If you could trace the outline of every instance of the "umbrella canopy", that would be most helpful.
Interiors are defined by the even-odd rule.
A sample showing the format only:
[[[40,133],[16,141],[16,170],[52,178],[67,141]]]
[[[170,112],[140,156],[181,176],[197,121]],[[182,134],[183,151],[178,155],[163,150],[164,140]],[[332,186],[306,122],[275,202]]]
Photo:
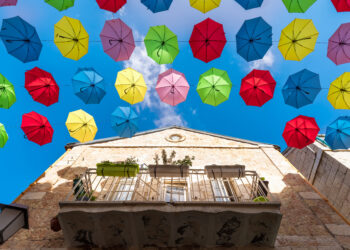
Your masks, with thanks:
[[[169,69],[163,73],[158,76],[158,82],[157,80],[156,90],[161,100],[166,103],[170,105],[175,106],[180,103],[185,101],[190,87],[186,79],[184,74],[173,69]]]
[[[107,20],[104,25],[103,29],[100,36],[105,54],[106,53],[112,58],[116,61],[120,61],[129,60],[129,59],[135,48],[135,44],[133,35],[132,31],[129,26],[128,26],[120,19],[113,19],[111,20]]]
[[[263,18],[259,17],[250,20],[246,20],[240,29],[236,36],[237,53],[243,57],[247,62],[263,58],[269,49],[272,45],[272,28]]]
[[[46,106],[49,106],[57,102],[59,97],[59,87],[51,74],[37,67],[32,69],[25,72],[25,87],[34,100]]]
[[[261,7],[261,6],[263,2],[263,0],[234,0],[239,4],[246,10],[252,9],[255,8]]]
[[[282,0],[289,13],[304,13],[318,0]]]
[[[350,72],[345,72],[339,77],[334,81],[331,83],[328,94],[327,98],[328,100],[332,105],[335,109],[350,109]]]
[[[44,1],[53,7],[60,11],[62,11],[74,6],[74,4],[75,0],[46,0]]]
[[[296,18],[287,26],[282,30],[278,47],[283,56],[286,60],[291,60],[300,61],[310,53],[313,51],[319,34],[314,25],[311,19],[300,19]]]
[[[142,74],[131,68],[127,68],[119,72],[118,73],[116,81],[115,86],[121,99],[131,104],[134,104],[143,101],[145,95],[147,90],[147,86],[142,75]]]
[[[348,63],[350,62],[350,23],[345,23],[341,25],[340,26],[334,34],[329,38],[328,43],[328,49],[327,56],[337,65]]]
[[[214,68],[207,71],[200,76],[199,82],[197,86],[197,91],[203,103],[210,104],[208,105],[216,106],[227,100],[228,100],[232,86],[232,84],[226,71]]]
[[[80,68],[76,73],[72,79],[73,87],[75,95],[79,97],[85,104],[99,104],[100,102],[106,94],[105,85],[104,81],[102,76],[97,73],[93,68]]]
[[[97,2],[97,3],[101,9],[113,12],[115,13],[127,3],[127,0],[96,0]]]
[[[42,44],[38,35],[35,28],[20,17],[16,16],[8,19],[3,19],[2,27],[0,32],[0,36],[6,48],[8,53],[24,63],[38,60],[42,49]]]
[[[171,30],[164,25],[158,26],[152,26],[149,30],[144,40],[144,41],[148,56],[150,57],[159,64],[168,64],[172,63],[179,52],[178,42],[177,37]]]
[[[168,10],[170,7],[173,1],[174,0],[141,0],[142,5],[143,4],[154,13],[156,13]]]
[[[207,63],[208,62],[220,57],[226,43],[226,39],[224,30],[222,24],[216,22],[209,18],[195,25],[193,29],[192,34],[189,41],[192,51],[194,57],[203,61]]]
[[[190,0],[190,5],[194,8],[202,12],[203,13],[205,13],[209,11],[218,7],[220,6],[221,0]]]
[[[320,129],[319,128],[314,118],[301,115],[286,123],[286,125],[283,133],[283,137],[289,147],[293,147],[301,149],[315,141]]]
[[[81,110],[73,111],[75,112],[70,112],[66,121],[66,126],[71,137],[77,140],[82,143],[87,142],[93,140],[98,130],[94,119],[91,115],[80,109]]]
[[[131,137],[137,132],[138,128],[137,122],[138,118],[138,116],[134,110],[130,107],[117,107],[112,114],[111,123],[112,123],[112,127],[117,133],[120,137],[124,137],[127,138]]]
[[[319,75],[308,70],[304,69],[292,75],[290,75],[287,81],[283,87],[282,91],[285,103],[296,108],[299,108],[313,103],[315,99],[321,90]]]
[[[79,20],[65,16],[59,21],[55,24],[54,29],[54,42],[60,51],[63,56],[74,60],[78,60],[85,55],[88,51],[89,36]]]
[[[332,2],[335,7],[338,13],[339,12],[345,12],[350,11],[350,0],[332,0]]]
[[[330,148],[334,150],[337,149],[346,149],[350,148],[350,117],[348,116],[341,116],[333,122],[327,127],[326,132],[325,140],[330,147]]]
[[[260,107],[268,101],[273,98],[276,83],[269,71],[263,70],[252,70],[247,76],[242,79],[240,91],[240,95],[246,104],[250,106],[256,106]]]
[[[17,4],[17,0],[0,0],[0,7],[7,6],[15,6]]]
[[[52,141],[53,133],[54,131],[46,117],[43,116],[33,111],[32,112],[24,114],[22,117],[22,121],[21,128],[25,134],[27,139],[41,146],[51,142]]]
[[[9,109],[16,101],[16,97],[14,87],[0,72],[0,108],[2,108]]]
[[[8,135],[3,124],[0,123],[0,148],[3,148],[5,145],[8,139]]]

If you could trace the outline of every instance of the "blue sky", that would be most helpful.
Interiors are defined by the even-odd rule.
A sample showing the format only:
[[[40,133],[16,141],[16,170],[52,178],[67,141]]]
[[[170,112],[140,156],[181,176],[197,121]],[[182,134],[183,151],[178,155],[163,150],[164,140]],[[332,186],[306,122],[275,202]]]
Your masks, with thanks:
[[[120,99],[113,85],[118,72],[129,65],[143,73],[149,90],[143,103],[135,105],[140,114],[139,127],[142,131],[175,124],[236,137],[280,145],[284,149],[285,145],[282,134],[286,122],[300,114],[315,117],[323,133],[328,125],[340,115],[348,115],[349,111],[335,110],[327,100],[327,89],[322,90],[314,103],[298,110],[284,104],[281,89],[289,75],[305,68],[320,74],[322,88],[328,88],[330,83],[341,74],[349,69],[349,65],[337,66],[326,57],[328,39],[341,24],[349,21],[350,13],[337,13],[330,0],[319,0],[304,14],[289,14],[280,0],[264,0],[262,8],[246,11],[233,0],[223,0],[219,8],[204,14],[190,7],[188,0],[175,0],[169,11],[156,14],[151,13],[137,0],[129,0],[126,6],[115,15],[99,9],[95,0],[76,0],[76,6],[60,13],[42,0],[18,0],[17,7],[0,7],[0,19],[18,15],[36,27],[41,39],[45,40],[39,61],[24,64],[8,54],[0,42],[0,72],[14,84],[18,101],[8,110],[0,109],[0,123],[4,123],[9,135],[9,140],[6,146],[0,150],[0,177],[1,203],[10,203],[31,183],[47,169],[64,151],[64,145],[75,140],[70,137],[65,126],[65,121],[69,112],[79,109],[83,109],[94,116],[99,130],[95,138],[116,136],[110,125],[110,115],[117,106],[128,105]],[[188,42],[179,42],[180,52],[173,64],[160,66],[147,57],[142,41],[137,43],[137,47],[130,61],[117,63],[104,53],[98,36],[106,20],[119,17],[133,29],[135,40],[141,41],[150,26],[166,24],[177,36],[179,41],[188,41],[194,25],[208,17],[223,24],[228,41],[233,41],[244,20],[261,16],[273,27],[273,38],[274,44],[264,59],[253,63],[248,63],[236,53],[235,43],[228,42],[221,57],[207,64],[193,58]],[[285,61],[277,48],[277,43],[282,29],[296,17],[301,18],[311,18],[320,34],[314,52],[300,62]],[[54,24],[65,15],[81,20],[90,37],[89,53],[77,62],[63,57],[53,43]],[[239,96],[240,80],[253,68],[270,70],[277,83],[274,98],[261,108],[247,106]],[[216,67],[227,71],[233,84],[230,99],[216,108],[203,104],[195,89],[200,74],[212,67]],[[105,79],[108,84],[107,94],[99,105],[86,105],[72,93],[71,79],[79,67],[94,67]],[[24,72],[36,66],[52,73],[60,87],[59,103],[46,107],[41,104],[34,102],[24,87]],[[160,102],[154,88],[158,74],[171,67],[184,73],[191,86],[187,101],[173,108]],[[22,114],[35,111],[47,117],[55,131],[52,143],[41,147],[25,139],[20,127]]]

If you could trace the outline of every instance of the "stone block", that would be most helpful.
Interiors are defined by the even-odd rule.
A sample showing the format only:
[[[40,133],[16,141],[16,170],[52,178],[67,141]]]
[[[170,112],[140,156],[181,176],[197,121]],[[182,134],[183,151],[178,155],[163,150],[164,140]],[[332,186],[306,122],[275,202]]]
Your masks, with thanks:
[[[46,192],[27,192],[20,198],[23,200],[40,200],[45,196]]]
[[[332,234],[342,236],[350,236],[350,226],[346,224],[326,224],[326,227],[330,230]]]
[[[315,192],[299,192],[299,195],[304,199],[321,199],[321,197]]]

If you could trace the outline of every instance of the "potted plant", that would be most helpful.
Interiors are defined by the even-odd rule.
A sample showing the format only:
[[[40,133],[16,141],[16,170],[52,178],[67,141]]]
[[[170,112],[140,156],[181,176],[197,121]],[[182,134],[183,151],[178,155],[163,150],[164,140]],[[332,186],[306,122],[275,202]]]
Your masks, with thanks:
[[[264,176],[263,178],[262,176],[259,180],[258,185],[259,189],[258,187],[258,196],[260,192],[260,196],[261,195],[267,196],[268,192],[268,189],[269,181],[265,180]]]
[[[104,161],[100,163],[97,163],[97,175],[100,176],[109,176],[128,177],[135,177],[139,171],[139,164],[137,163],[137,159],[134,157],[129,157],[124,161],[116,162]]]
[[[255,198],[252,200],[255,202],[268,202],[269,201],[266,197],[262,196],[259,196]]]

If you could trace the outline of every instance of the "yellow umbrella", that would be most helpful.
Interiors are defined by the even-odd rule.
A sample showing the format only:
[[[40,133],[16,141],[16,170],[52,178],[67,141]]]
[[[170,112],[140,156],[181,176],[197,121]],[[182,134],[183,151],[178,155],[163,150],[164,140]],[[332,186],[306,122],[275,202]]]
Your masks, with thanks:
[[[219,7],[221,0],[190,0],[190,5],[194,8],[204,13],[205,13],[215,8]]]
[[[345,72],[339,77],[334,81],[331,84],[329,90],[327,100],[332,104],[335,109],[350,109],[350,72]]]
[[[131,104],[134,104],[143,101],[147,88],[143,77],[142,74],[131,68],[127,68],[119,72],[118,73],[116,81],[115,86],[121,99]]]
[[[70,134],[70,136],[76,139],[80,142],[87,142],[93,140],[96,134],[97,130],[98,130],[93,117],[81,109],[76,111],[69,113],[66,123],[67,128]]]
[[[310,53],[314,50],[315,44],[319,34],[313,23],[311,19],[300,19],[296,18],[287,26],[282,30],[278,47],[280,51],[286,60],[291,60],[300,61]]]
[[[78,60],[85,55],[88,51],[89,36],[79,20],[65,16],[59,21],[59,22],[55,24],[54,29],[54,41],[56,45],[64,57],[66,57],[74,60]]]

